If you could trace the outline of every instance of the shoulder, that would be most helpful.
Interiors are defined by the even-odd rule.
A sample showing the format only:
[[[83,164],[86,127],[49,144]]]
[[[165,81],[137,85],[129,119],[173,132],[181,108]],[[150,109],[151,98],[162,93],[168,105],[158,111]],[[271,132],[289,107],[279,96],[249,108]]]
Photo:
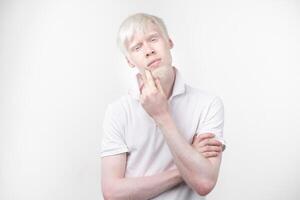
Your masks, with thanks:
[[[117,99],[114,99],[113,101],[108,104],[108,108],[114,110],[118,110],[123,109],[126,105],[127,104],[127,100],[126,96],[123,96]]]
[[[139,103],[129,95],[124,95],[116,99],[109,103],[107,107],[107,111],[121,115],[129,112]]]
[[[186,95],[191,99],[198,102],[199,103],[204,106],[209,106],[212,104],[218,104],[223,105],[223,103],[221,97],[216,94],[200,89],[196,88],[186,84],[185,86],[186,90]]]

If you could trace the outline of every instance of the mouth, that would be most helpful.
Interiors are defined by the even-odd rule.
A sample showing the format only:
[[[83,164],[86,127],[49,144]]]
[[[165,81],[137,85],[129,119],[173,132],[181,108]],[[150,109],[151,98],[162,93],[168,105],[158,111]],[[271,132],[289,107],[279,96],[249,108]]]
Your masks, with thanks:
[[[156,68],[159,64],[161,61],[161,59],[156,59],[152,61],[147,65],[149,68]]]

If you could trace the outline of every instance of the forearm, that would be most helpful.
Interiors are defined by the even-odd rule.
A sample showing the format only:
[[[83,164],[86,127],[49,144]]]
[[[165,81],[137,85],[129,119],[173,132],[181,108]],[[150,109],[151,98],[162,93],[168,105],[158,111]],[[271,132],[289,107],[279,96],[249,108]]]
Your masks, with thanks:
[[[186,183],[191,187],[196,190],[202,185],[206,186],[208,183],[212,183],[217,177],[217,173],[218,169],[215,169],[208,158],[206,158],[189,144],[183,136],[184,135],[180,134],[171,116],[172,115],[166,115],[161,122],[158,123],[164,135],[166,141],[173,156],[176,165]]]
[[[142,177],[128,177],[120,179],[115,180],[111,185],[109,190],[109,194],[106,199],[121,200],[144,200],[152,198],[168,190],[182,182],[183,180],[180,175],[179,171],[177,169],[171,170],[159,173],[155,175]]]

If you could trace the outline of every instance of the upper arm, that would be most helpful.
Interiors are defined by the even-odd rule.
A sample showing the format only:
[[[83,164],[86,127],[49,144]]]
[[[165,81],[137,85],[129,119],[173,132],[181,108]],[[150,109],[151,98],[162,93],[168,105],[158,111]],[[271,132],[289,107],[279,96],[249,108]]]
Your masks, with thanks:
[[[224,145],[225,145],[225,141],[223,136],[224,120],[224,106],[222,101],[219,97],[215,97],[210,103],[204,111],[203,110],[202,116],[200,119],[199,124],[196,130],[197,135],[204,133],[213,133],[218,140]]]
[[[202,148],[206,148],[210,146],[213,147],[221,147],[219,146],[223,143],[216,138],[212,138],[212,134],[215,135],[214,133],[201,133],[201,134],[202,135],[197,137],[193,140],[193,144],[192,144],[196,151],[204,157],[206,165],[206,178],[203,178],[202,180],[204,184],[207,184],[213,187],[215,184],[217,180],[221,163],[222,157],[222,151],[214,152],[217,150],[213,149],[205,149],[205,150]],[[215,153],[217,154],[213,154],[209,155],[204,153]],[[197,134],[197,135],[201,135],[199,134]],[[206,151],[208,152],[203,152]]]
[[[101,174],[102,190],[105,196],[105,193],[109,193],[109,191],[111,191],[113,185],[116,179],[119,179],[124,177],[125,175],[126,165],[126,161],[127,157],[126,153],[120,153],[122,154],[118,154],[109,156],[102,157],[101,162]]]

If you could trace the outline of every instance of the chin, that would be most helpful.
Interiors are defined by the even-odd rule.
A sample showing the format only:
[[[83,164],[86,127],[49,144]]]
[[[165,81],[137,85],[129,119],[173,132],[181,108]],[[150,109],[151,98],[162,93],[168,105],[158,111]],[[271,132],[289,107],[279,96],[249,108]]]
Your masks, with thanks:
[[[170,66],[161,66],[157,68],[152,71],[153,76],[160,79],[160,80],[164,80],[169,79],[167,78],[171,75],[172,71],[172,67]]]

